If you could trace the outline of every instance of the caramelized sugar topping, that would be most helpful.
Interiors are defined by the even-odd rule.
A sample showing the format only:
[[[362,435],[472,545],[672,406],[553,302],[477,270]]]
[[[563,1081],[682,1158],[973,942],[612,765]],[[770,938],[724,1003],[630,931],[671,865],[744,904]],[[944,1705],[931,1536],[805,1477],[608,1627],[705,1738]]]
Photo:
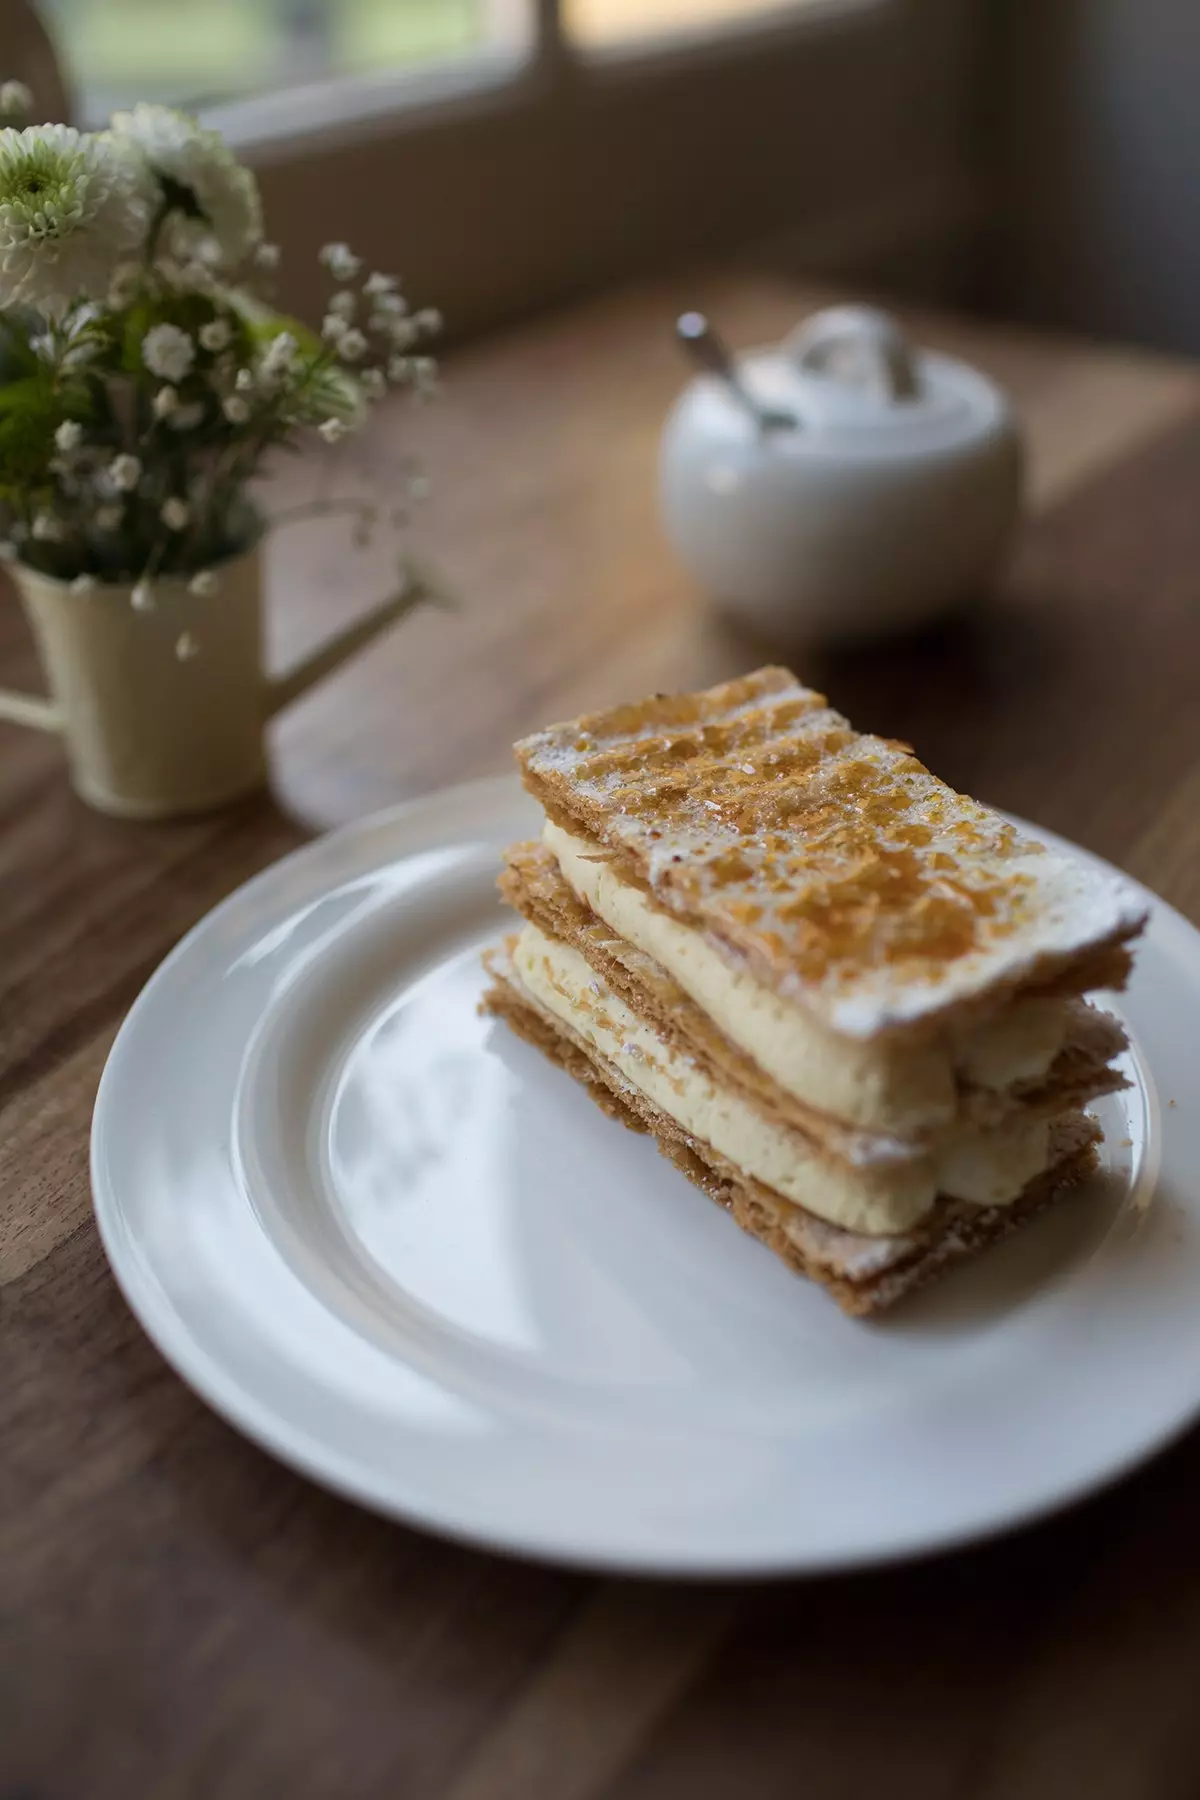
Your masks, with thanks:
[[[903,983],[937,984],[952,966],[999,948],[1036,922],[1044,866],[1064,867],[992,812],[937,781],[905,745],[860,734],[785,670],[767,669],[706,693],[654,700],[551,728],[516,747],[534,786],[632,864],[659,902],[703,924],[730,947],[784,972],[784,985],[834,996],[877,976],[889,989]]]

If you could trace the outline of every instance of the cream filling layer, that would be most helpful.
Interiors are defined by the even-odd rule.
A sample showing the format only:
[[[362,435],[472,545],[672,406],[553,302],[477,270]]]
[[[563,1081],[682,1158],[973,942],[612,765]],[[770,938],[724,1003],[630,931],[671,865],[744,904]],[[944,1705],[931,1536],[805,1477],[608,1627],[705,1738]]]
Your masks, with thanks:
[[[944,1126],[953,1120],[957,1108],[956,1079],[960,1074],[996,1091],[1044,1075],[1063,1046],[1069,1012],[1064,1000],[1015,1000],[997,1018],[941,1039],[934,1037],[908,1042],[857,1040],[836,1033],[792,1002],[782,999],[750,973],[733,968],[700,932],[652,905],[644,893],[618,875],[596,846],[547,820],[542,835],[574,893],[617,933],[660,964],[728,1037],[789,1093],[812,1107],[870,1131],[902,1134]]]
[[[957,1129],[930,1155],[886,1168],[856,1165],[827,1157],[799,1133],[766,1117],[741,1097],[711,1080],[698,1065],[638,1016],[598,978],[584,958],[571,947],[526,924],[512,958],[518,979],[535,1001],[592,1046],[658,1108],[745,1173],[818,1216],[845,1229],[871,1235],[892,1235],[910,1228],[927,1212],[940,1192],[980,1205],[1007,1204],[1046,1166],[1049,1126],[1046,1120],[1024,1120],[997,1130]]]

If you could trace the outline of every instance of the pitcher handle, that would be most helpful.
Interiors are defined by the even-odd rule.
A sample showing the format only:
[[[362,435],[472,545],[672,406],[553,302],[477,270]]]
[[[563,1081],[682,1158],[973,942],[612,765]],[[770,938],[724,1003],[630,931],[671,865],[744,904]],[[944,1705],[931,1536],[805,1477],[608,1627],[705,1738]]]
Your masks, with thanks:
[[[59,734],[63,728],[63,720],[59,707],[51,700],[6,689],[0,689],[0,721]]]

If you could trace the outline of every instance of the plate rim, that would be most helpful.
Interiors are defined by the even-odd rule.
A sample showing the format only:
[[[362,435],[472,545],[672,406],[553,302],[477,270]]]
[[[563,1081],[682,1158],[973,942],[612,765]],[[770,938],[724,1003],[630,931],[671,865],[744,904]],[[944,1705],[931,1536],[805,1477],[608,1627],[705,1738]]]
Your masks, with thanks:
[[[1095,1473],[1087,1468],[1023,1503],[975,1513],[955,1526],[909,1527],[872,1546],[831,1553],[825,1550],[756,1554],[752,1536],[744,1536],[740,1551],[722,1554],[663,1546],[633,1550],[548,1544],[541,1531],[450,1517],[415,1494],[386,1493],[358,1476],[339,1450],[304,1432],[250,1390],[196,1334],[156,1280],[128,1225],[102,1157],[106,1121],[122,1063],[161,984],[212,926],[320,850],[335,857],[357,838],[367,845],[413,817],[439,809],[482,806],[493,796],[509,808],[522,792],[517,776],[499,773],[416,795],[308,839],[248,878],[199,918],[156,966],[124,1017],[105,1061],[94,1104],[89,1140],[89,1170],[93,1215],[111,1274],[141,1329],[174,1374],[223,1420],[275,1459],[325,1490],[381,1516],[425,1531],[452,1543],[594,1573],[642,1578],[748,1581],[842,1573],[917,1561],[993,1540],[1016,1529],[1048,1519],[1091,1496],[1101,1494],[1179,1440],[1200,1418],[1200,1371],[1189,1406]],[[1200,942],[1200,932],[1185,915],[1094,852],[1009,813],[1003,814],[1028,833],[1053,839],[1095,864],[1114,871],[1152,901],[1155,913]]]

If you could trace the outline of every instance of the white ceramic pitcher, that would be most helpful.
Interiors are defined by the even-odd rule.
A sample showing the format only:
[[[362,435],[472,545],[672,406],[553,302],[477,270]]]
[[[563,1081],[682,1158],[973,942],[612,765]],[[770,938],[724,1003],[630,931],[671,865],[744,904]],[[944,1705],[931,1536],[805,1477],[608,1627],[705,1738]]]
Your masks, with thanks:
[[[210,810],[258,788],[265,779],[264,727],[271,717],[435,591],[428,577],[408,562],[400,590],[335,635],[291,670],[275,678],[262,674],[261,552],[258,545],[219,568],[215,593],[194,595],[185,580],[161,579],[154,584],[152,607],[134,609],[129,585],[99,585],[86,594],[19,564],[9,566],[35,636],[50,692],[49,700],[0,689],[0,719],[62,734],[74,788],[89,805],[110,815],[145,820]]]

